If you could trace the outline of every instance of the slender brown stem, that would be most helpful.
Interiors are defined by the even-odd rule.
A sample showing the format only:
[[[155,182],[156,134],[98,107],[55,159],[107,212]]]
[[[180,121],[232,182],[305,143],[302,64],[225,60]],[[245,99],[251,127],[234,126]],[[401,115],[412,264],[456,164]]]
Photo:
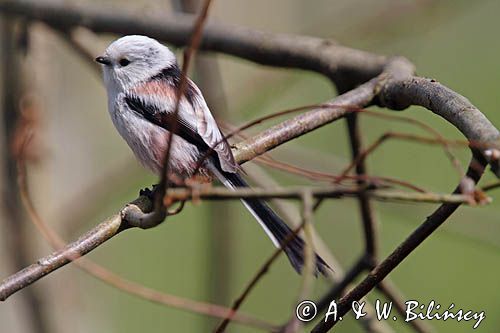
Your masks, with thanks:
[[[352,302],[360,299],[368,293],[410,254],[417,247],[454,213],[460,204],[447,203],[442,205],[432,214],[416,229],[385,259],[372,269],[370,273],[353,289],[338,301],[338,318],[344,316],[351,308]],[[479,163],[474,157],[472,160],[467,171],[466,177],[477,183],[483,173],[480,169],[484,170],[485,160],[476,155],[480,159]],[[331,317],[327,320],[321,320],[312,330],[313,333],[321,333],[328,332],[338,321]],[[462,188],[459,184],[453,193],[457,194],[461,192]]]
[[[209,273],[207,277],[207,288],[209,299],[218,304],[227,304],[231,301],[230,288],[234,273],[235,251],[235,234],[236,226],[234,222],[238,216],[229,202],[221,202],[215,205],[210,205],[210,210],[205,231],[207,235],[207,250],[206,269]],[[204,54],[200,54],[195,58],[193,79],[202,92],[209,108],[216,119],[226,119],[229,114],[226,96],[223,90],[223,83],[221,71],[217,57]],[[171,0],[172,5],[177,12],[194,14],[199,10],[202,0]],[[212,326],[216,323],[211,317],[206,326]]]
[[[469,194],[450,194],[428,193],[415,193],[385,190],[380,190],[359,186],[354,187],[336,186],[315,187],[301,186],[269,189],[265,188],[248,188],[228,189],[224,187],[205,187],[195,188],[172,188],[167,191],[166,195],[171,202],[190,200],[197,200],[201,199],[212,200],[239,199],[244,198],[260,198],[265,199],[269,198],[292,199],[296,199],[300,200],[303,191],[310,191],[315,198],[331,198],[356,197],[363,193],[368,197],[381,201],[443,203],[456,203],[475,204],[475,198]],[[482,203],[488,203],[490,199],[486,197]]]
[[[365,192],[359,194],[358,199],[363,224],[365,247],[365,251],[367,258],[372,258],[373,261],[377,257],[378,249],[378,243],[376,237],[377,233],[376,228],[377,222],[374,214],[372,205],[368,196]],[[357,159],[362,150],[362,138],[359,123],[358,115],[354,113],[347,117],[348,131],[350,140],[352,160],[356,160]],[[363,160],[356,164],[356,173],[359,175],[366,175],[366,166],[364,160]],[[364,182],[361,181],[357,183],[363,186]]]
[[[224,332],[227,326],[234,317],[237,312],[244,301],[248,296],[253,289],[269,270],[272,265],[275,261],[281,254],[283,252],[283,248],[288,244],[296,237],[298,233],[303,227],[303,223],[298,227],[290,234],[285,238],[279,248],[275,250],[272,254],[257,271],[257,272],[249,282],[241,294],[234,302],[231,308],[231,311],[229,311],[224,319],[214,331],[216,333],[220,333]]]

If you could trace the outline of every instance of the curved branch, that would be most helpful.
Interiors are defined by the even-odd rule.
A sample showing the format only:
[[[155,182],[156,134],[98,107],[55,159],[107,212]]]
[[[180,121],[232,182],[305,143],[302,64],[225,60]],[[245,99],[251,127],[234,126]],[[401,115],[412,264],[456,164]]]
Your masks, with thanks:
[[[401,110],[413,105],[417,105],[422,106],[442,117],[459,129],[469,141],[481,142],[486,139],[489,141],[498,141],[500,133],[490,122],[468,99],[433,79],[418,77],[412,77],[402,80],[393,80],[381,91],[380,98],[382,105],[394,110]]]
[[[468,99],[436,81],[437,80],[418,77],[409,77],[405,78],[394,78],[388,81],[380,91],[379,100],[381,105],[394,110],[402,110],[412,105],[417,105],[422,106],[445,119],[454,126],[471,142],[475,143],[475,147],[480,142],[482,147],[478,148],[489,163],[496,176],[500,178],[500,171],[498,158],[500,157],[500,132]]]

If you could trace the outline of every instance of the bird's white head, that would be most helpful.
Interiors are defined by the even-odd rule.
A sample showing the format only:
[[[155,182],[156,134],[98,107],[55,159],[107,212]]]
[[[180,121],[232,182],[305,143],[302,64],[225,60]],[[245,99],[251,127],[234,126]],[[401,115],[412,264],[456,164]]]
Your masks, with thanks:
[[[130,35],[118,39],[109,45],[104,54],[95,60],[103,65],[104,80],[107,88],[117,92],[124,91],[146,81],[166,68],[177,64],[175,55],[165,46],[154,39],[145,36],[135,35]]]

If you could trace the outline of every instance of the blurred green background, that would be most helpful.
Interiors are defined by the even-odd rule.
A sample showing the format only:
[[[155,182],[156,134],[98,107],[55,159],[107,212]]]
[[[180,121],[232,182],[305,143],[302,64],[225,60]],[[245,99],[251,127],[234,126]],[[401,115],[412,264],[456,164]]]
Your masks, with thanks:
[[[467,1],[368,1],[287,0],[273,1],[215,0],[210,20],[253,27],[269,31],[304,34],[332,38],[343,44],[381,54],[406,56],[415,64],[419,75],[434,78],[470,99],[495,125],[500,126],[497,108],[500,103],[499,20],[500,2],[493,0]],[[44,25],[33,25],[32,46],[27,61],[35,79],[29,85],[41,106],[45,152],[42,162],[31,169],[33,195],[42,215],[69,240],[87,230],[137,195],[139,189],[157,181],[139,166],[112,126],[107,111],[105,92],[100,78]],[[161,291],[197,300],[229,305],[273,250],[272,244],[240,203],[203,202],[197,205],[189,204],[183,213],[148,231],[131,230],[121,234],[92,253],[91,258],[125,277]],[[498,218],[498,193],[492,192],[493,203],[485,207],[463,207],[393,272],[390,276],[408,300],[415,299],[425,303],[434,300],[446,308],[451,302],[460,308],[486,312],[486,317],[476,332],[495,332],[500,325],[498,278],[500,271],[500,224]],[[44,312],[49,316],[51,332],[207,332],[213,329],[218,320],[150,303],[115,290],[69,265],[36,283],[43,297]],[[256,117],[288,108],[323,102],[334,97],[335,91],[325,78],[307,72],[268,68],[227,56],[212,54],[204,57],[218,62],[222,83],[214,93],[217,105],[221,105],[221,96],[225,96],[227,108],[212,111],[232,124],[241,124]],[[370,173],[402,179],[437,192],[450,192],[458,181],[458,175],[440,148],[399,141],[389,141],[368,158]],[[317,170],[336,173],[350,160],[344,120],[338,121],[277,149],[270,154],[281,160]],[[351,198],[324,202],[315,217],[315,227],[345,269],[357,260],[363,249],[361,224],[356,201]],[[242,306],[242,310],[275,323],[282,323],[288,319],[296,301],[301,280],[282,256]],[[391,251],[435,209],[436,205],[376,203],[382,258]],[[138,15],[172,15],[169,1],[68,1],[64,3],[134,11]],[[413,126],[362,115],[361,123],[366,142],[371,142],[387,131],[427,134]],[[16,308],[20,293],[0,305],[1,332],[27,332],[22,315]],[[422,108],[411,108],[399,114],[424,121],[449,138],[462,138],[456,129]],[[435,321],[428,322],[437,332],[471,332],[473,322]],[[27,226],[33,244],[31,251],[33,260],[51,251],[34,228]],[[309,181],[269,170],[281,185],[303,184]],[[350,316],[336,327],[338,332],[357,332],[363,329]],[[329,283],[320,277],[314,284],[314,300],[330,288]],[[389,323],[396,332],[412,332],[400,319]],[[98,55],[114,35],[91,44]],[[256,330],[232,323],[227,332],[252,332]],[[470,155],[466,149],[453,149],[465,166]],[[1,277],[12,272],[6,265],[0,264]],[[494,181],[488,172],[481,183]],[[368,298],[374,300],[382,296],[373,291]],[[1,262],[12,253],[2,250]],[[254,133],[266,127],[267,123],[250,131]],[[196,70],[192,77],[202,79]]]

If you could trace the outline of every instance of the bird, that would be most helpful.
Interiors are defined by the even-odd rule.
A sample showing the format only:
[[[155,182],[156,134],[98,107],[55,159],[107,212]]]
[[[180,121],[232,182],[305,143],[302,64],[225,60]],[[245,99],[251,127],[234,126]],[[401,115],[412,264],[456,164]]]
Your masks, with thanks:
[[[236,162],[230,147],[209,109],[201,91],[191,79],[186,78],[185,88],[180,96],[182,72],[177,62],[175,54],[166,46],[152,38],[140,35],[128,35],[113,41],[96,61],[102,65],[103,77],[108,99],[108,110],[112,121],[118,132],[129,146],[139,161],[148,169],[158,175],[162,174],[165,155],[169,148],[168,173],[167,179],[176,184],[199,175],[210,178],[217,178],[227,189],[248,188],[248,184],[242,176],[242,169]],[[293,231],[270,207],[263,199],[243,198],[242,202],[261,226],[277,248],[282,246],[293,268],[300,274],[304,265],[304,241],[299,235],[293,235]],[[321,273],[325,275],[330,268],[322,258],[315,253],[314,275]],[[179,97],[177,115],[175,108]],[[170,134],[172,143],[168,149]],[[205,158],[199,166],[200,158]]]

